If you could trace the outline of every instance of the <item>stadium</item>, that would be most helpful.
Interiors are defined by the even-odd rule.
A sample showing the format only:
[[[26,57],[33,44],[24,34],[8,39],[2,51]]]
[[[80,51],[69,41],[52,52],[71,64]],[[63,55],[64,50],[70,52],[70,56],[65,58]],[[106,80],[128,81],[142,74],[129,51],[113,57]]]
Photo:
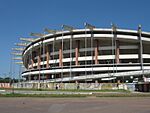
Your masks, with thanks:
[[[65,25],[62,26],[62,30],[58,31],[46,29],[47,34],[31,34],[35,36],[38,36],[38,38],[30,43],[23,49],[22,56],[23,65],[25,66],[26,70],[22,73],[22,77],[26,79],[26,81],[38,82],[57,83],[80,83],[89,82],[93,83],[104,82],[125,82],[143,80],[144,77],[148,77],[150,74],[150,32],[143,32],[140,25],[137,30],[121,29],[117,28],[114,24],[111,28],[96,28],[96,27],[86,23],[84,29],[75,29],[72,27]]]

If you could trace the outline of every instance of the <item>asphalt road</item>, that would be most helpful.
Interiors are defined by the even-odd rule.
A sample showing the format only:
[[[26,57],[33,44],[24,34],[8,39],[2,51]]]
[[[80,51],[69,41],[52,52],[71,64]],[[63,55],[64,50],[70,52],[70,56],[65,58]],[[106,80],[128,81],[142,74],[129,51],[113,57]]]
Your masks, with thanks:
[[[14,98],[10,97],[6,98],[1,97],[0,100],[0,113],[150,113],[150,97],[144,97],[140,98],[132,97],[123,97],[113,98],[115,97],[109,98],[102,98],[98,97],[90,98],[18,98]]]

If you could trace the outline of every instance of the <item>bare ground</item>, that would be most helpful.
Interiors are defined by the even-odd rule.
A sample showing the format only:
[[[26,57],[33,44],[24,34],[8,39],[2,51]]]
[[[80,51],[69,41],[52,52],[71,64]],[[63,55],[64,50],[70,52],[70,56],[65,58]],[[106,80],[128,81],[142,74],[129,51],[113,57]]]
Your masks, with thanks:
[[[11,97],[7,98],[2,97],[1,99],[0,97],[0,113],[150,113],[150,97],[145,97],[147,98],[141,97],[119,97],[115,98],[115,97],[102,98],[98,97],[80,98],[13,98]]]

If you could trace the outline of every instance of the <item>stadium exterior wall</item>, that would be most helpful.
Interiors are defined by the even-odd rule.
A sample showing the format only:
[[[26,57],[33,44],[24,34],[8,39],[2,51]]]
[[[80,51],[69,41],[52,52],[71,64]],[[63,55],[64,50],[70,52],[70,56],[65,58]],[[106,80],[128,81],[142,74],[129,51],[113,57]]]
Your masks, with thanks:
[[[41,37],[30,44],[25,48],[22,54],[22,58],[24,66],[26,67],[26,71],[22,72],[22,77],[26,78],[26,81],[39,82],[44,82],[42,81],[51,82],[85,82],[83,81],[92,82],[97,82],[108,81],[112,80],[123,81],[123,78],[127,80],[138,78],[139,79],[145,76],[149,76],[150,74],[150,33],[141,31],[141,29],[136,30],[114,29],[104,29],[96,28],[90,29],[84,28],[86,29],[77,29],[70,31],[60,31],[53,34],[47,34]]]

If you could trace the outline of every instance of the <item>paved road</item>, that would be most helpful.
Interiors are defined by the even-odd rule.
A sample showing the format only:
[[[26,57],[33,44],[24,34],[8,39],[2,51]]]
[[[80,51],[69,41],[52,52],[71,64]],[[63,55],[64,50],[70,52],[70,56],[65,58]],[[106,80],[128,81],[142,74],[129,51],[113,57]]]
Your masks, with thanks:
[[[131,98],[126,97],[120,98],[121,97],[115,98],[100,98],[96,97],[92,98],[14,98],[8,97],[10,98],[0,98],[0,112],[3,113],[150,113],[150,97],[144,98],[145,97],[140,98],[130,97]]]

